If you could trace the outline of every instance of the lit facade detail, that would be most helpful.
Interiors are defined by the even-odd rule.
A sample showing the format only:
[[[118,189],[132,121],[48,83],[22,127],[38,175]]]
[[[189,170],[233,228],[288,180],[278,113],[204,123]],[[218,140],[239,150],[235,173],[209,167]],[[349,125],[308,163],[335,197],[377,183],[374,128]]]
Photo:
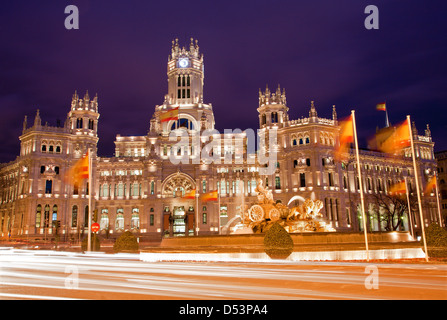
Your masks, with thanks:
[[[204,100],[204,60],[197,42],[191,39],[189,47],[181,49],[177,40],[173,41],[167,65],[168,91],[161,105],[156,105],[152,118],[148,120],[148,134],[140,136],[115,136],[115,157],[99,157],[97,151],[99,116],[98,97],[91,98],[87,92],[82,99],[74,93],[65,122],[55,127],[43,123],[38,110],[31,126],[25,117],[20,143],[20,155],[12,162],[0,165],[0,236],[4,239],[10,236],[44,239],[55,234],[54,221],[60,221],[59,233],[67,239],[76,239],[87,227],[88,197],[86,181],[76,186],[69,185],[64,178],[70,166],[90,148],[93,150],[93,201],[102,235],[116,236],[127,229],[146,239],[159,239],[163,236],[193,235],[195,223],[201,235],[227,232],[231,226],[226,224],[239,214],[242,203],[253,203],[257,202],[256,183],[261,178],[283,204],[297,194],[305,198],[320,199],[323,203],[322,214],[330,226],[340,231],[358,231],[361,227],[357,176],[353,161],[342,164],[334,161],[334,150],[338,143],[339,128],[335,106],[329,112],[330,118],[319,117],[316,104],[312,101],[305,116],[290,120],[285,90],[281,89],[260,91],[258,109],[260,135],[266,135],[271,129],[277,132],[277,145],[265,145],[266,149],[278,151],[278,159],[272,174],[260,175],[260,165],[252,162],[245,133],[219,134],[220,144],[213,146],[213,157],[223,161],[209,163],[200,158],[200,152],[208,142],[202,138],[180,149],[169,136],[174,131],[188,133],[188,139],[193,140],[194,134],[215,128],[213,106]],[[369,222],[373,231],[383,230],[378,220],[373,214],[373,194],[388,192],[389,186],[407,177],[414,187],[414,176],[412,162],[407,152],[401,157],[391,159],[376,151],[360,150]],[[424,185],[437,168],[433,150],[434,145],[429,130],[422,136],[415,131],[415,145],[419,159],[419,174]],[[193,189],[200,195],[217,189],[220,195],[220,209],[217,201],[205,202],[181,197]],[[427,225],[437,219],[436,196],[424,197],[423,209]],[[179,107],[179,121],[160,122],[161,113]],[[229,163],[223,162],[227,155],[233,160]],[[172,163],[172,157],[178,157],[179,164]],[[417,227],[421,223],[415,214]],[[409,230],[407,220],[404,229]]]

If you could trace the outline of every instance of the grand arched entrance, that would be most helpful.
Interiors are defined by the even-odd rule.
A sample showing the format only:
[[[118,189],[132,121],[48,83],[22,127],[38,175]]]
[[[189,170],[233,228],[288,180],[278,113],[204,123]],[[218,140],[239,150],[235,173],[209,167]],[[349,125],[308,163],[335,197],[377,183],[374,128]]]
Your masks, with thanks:
[[[167,177],[162,184],[163,212],[163,234],[165,237],[170,236],[186,236],[194,234],[195,212],[195,199],[190,199],[183,197],[195,189],[195,182],[190,176],[183,173],[178,172]]]

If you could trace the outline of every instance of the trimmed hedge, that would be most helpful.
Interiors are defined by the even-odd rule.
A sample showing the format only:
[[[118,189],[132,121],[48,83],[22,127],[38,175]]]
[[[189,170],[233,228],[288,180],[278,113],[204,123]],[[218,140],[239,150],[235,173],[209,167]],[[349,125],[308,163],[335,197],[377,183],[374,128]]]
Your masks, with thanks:
[[[126,231],[117,239],[116,240],[113,247],[114,252],[138,252],[139,248],[139,245],[137,239],[134,234],[129,231]]]
[[[447,257],[447,231],[434,222],[425,231],[429,257]]]
[[[277,222],[269,228],[265,234],[264,239],[264,250],[270,258],[275,259],[286,259],[293,251],[293,241],[291,237],[287,231]]]

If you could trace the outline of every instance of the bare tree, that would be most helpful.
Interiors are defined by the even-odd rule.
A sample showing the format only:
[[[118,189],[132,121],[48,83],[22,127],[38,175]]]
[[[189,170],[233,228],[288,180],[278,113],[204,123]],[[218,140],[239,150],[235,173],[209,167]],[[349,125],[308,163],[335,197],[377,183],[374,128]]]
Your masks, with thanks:
[[[389,194],[385,192],[380,193],[372,195],[374,199],[375,203],[374,210],[379,220],[379,223],[384,227],[386,231],[394,231],[399,230],[403,223],[403,217],[408,214],[408,203],[407,199],[406,194],[398,195],[400,194]],[[410,196],[410,204],[411,208],[415,208],[417,204],[414,196]]]

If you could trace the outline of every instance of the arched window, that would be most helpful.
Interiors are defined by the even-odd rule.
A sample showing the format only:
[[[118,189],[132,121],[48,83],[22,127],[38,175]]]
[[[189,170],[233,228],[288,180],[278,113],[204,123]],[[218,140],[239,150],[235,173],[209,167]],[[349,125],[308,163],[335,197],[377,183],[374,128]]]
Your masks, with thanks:
[[[36,210],[36,228],[39,228],[41,225],[41,214],[42,206],[39,204],[38,203]]]
[[[83,120],[82,118],[78,118],[76,124],[76,128],[81,129],[83,128]]]
[[[280,177],[278,176],[276,176],[275,179],[275,189],[281,189]]]
[[[153,181],[151,181],[150,188],[150,194],[153,195],[155,191],[155,182]]]
[[[308,144],[310,143],[310,139],[307,135],[305,138],[305,143]]]
[[[52,219],[52,225],[55,226],[55,224],[58,219],[57,214],[58,214],[57,210],[58,212],[58,208],[57,205],[55,205],[53,206]]]
[[[139,209],[137,208],[133,208],[132,211],[131,225],[131,229],[136,229],[137,231],[140,227]]]
[[[190,120],[185,118],[180,118],[172,123],[171,127],[171,131],[174,130],[182,128],[190,130],[194,130],[194,125],[193,121]]]
[[[61,153],[61,147],[62,146],[58,145],[56,147],[56,153]]]
[[[293,146],[296,146],[297,144],[297,139],[295,138],[293,138],[292,143]]]
[[[78,223],[78,208],[75,204],[72,208],[72,217],[71,222],[72,220],[71,225],[73,227],[77,227]]]

